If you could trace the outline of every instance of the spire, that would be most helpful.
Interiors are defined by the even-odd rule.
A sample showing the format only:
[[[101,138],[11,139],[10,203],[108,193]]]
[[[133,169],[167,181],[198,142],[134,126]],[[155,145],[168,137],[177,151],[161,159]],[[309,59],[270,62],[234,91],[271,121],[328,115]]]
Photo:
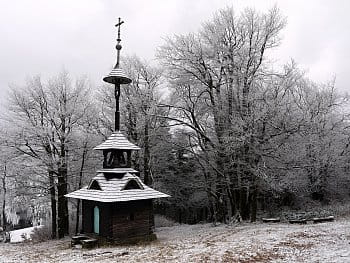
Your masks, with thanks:
[[[111,84],[127,84],[131,83],[131,79],[127,77],[123,70],[120,67],[120,51],[122,48],[121,43],[120,45],[121,40],[120,33],[120,27],[125,22],[120,19],[122,18],[118,18],[118,22],[115,26],[118,28],[117,41],[116,49],[117,51],[117,60],[116,64],[113,69],[107,76],[103,78],[104,81]]]
[[[120,129],[120,118],[119,105],[120,89],[120,85],[123,84],[127,84],[131,83],[132,80],[129,78],[127,76],[120,67],[120,49],[121,51],[122,47],[120,44],[121,40],[120,33],[120,28],[124,21],[122,21],[119,17],[118,22],[115,26],[118,28],[117,43],[116,47],[117,51],[117,60],[116,64],[112,70],[107,76],[103,78],[103,81],[115,85],[115,99],[116,103],[115,122],[115,131],[119,131]]]
[[[125,22],[120,20],[122,19],[120,18],[118,18],[118,23],[115,25],[118,29],[117,43],[116,47],[117,51],[117,64],[116,62],[115,68],[118,68],[119,66],[120,55],[120,51],[122,48],[122,46],[120,44],[121,40],[120,35],[120,29],[121,25]]]

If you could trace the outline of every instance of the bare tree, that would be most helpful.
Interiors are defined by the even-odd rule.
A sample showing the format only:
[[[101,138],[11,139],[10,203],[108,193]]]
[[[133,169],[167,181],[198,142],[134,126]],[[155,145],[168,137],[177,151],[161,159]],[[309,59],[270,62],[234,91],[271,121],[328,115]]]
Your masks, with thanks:
[[[279,41],[279,34],[285,23],[277,8],[273,8],[265,14],[261,14],[251,9],[247,9],[239,15],[235,15],[231,8],[218,11],[213,20],[205,24],[198,34],[181,35],[168,39],[165,45],[160,48],[158,56],[167,68],[175,90],[186,96],[185,106],[171,105],[176,113],[181,112],[182,116],[173,118],[192,129],[198,134],[198,144],[207,147],[207,151],[215,151],[215,163],[213,167],[215,171],[215,183],[209,192],[216,200],[214,210],[219,220],[224,221],[227,215],[227,207],[233,206],[234,193],[230,190],[232,183],[231,178],[232,170],[228,172],[226,164],[230,159],[225,150],[226,138],[232,135],[231,129],[236,129],[239,124],[240,137],[244,140],[239,153],[241,162],[237,167],[234,177],[240,194],[237,210],[245,219],[249,214],[249,205],[254,209],[257,191],[255,180],[256,176],[250,166],[256,158],[251,155],[252,133],[252,100],[256,90],[256,83],[261,80],[266,72],[266,51],[278,45]],[[199,104],[205,104],[210,113],[201,120],[194,111]],[[203,131],[203,122],[209,120],[211,129]],[[252,202],[242,203],[249,198],[242,196],[252,194]],[[243,185],[243,180],[247,180],[248,186]],[[256,220],[254,212],[251,220]],[[249,186],[253,190],[247,190]]]
[[[58,229],[58,237],[60,238],[68,233],[68,205],[67,200],[64,196],[67,192],[67,186],[68,170],[67,166],[69,145],[73,131],[79,125],[90,106],[88,85],[86,79],[80,79],[73,85],[67,73],[63,72],[58,77],[50,79],[47,83],[43,83],[40,77],[35,77],[30,80],[24,88],[12,88],[9,105],[10,117],[8,120],[14,129],[11,140],[8,143],[19,151],[33,158],[39,159],[47,167],[51,200],[52,220],[52,236],[55,237],[56,233],[56,218]],[[56,217],[56,196],[57,197],[57,219]]]

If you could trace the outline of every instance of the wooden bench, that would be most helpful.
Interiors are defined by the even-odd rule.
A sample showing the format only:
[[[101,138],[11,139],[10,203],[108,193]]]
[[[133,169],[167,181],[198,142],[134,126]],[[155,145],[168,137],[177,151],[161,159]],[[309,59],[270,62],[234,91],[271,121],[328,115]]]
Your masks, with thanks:
[[[307,224],[307,219],[292,219],[288,220],[289,223],[292,224]]]
[[[70,238],[72,239],[71,242],[71,246],[74,247],[76,245],[82,244],[81,241],[84,240],[89,239],[89,237],[85,235],[77,235]]]
[[[280,218],[279,217],[277,218],[262,218],[262,221],[265,223],[276,223],[280,222]]]
[[[315,218],[311,219],[313,220],[313,223],[317,223],[330,222],[334,221],[334,216],[327,216],[329,217]]]
[[[96,247],[98,243],[98,240],[96,239],[90,238],[92,239],[87,239],[81,240],[82,248],[88,248],[88,249]]]
[[[94,238],[92,238],[86,235],[76,235],[78,236],[73,236],[71,242],[71,247],[76,247],[76,248],[80,246],[82,248],[93,248],[97,246],[98,242],[98,240]]]

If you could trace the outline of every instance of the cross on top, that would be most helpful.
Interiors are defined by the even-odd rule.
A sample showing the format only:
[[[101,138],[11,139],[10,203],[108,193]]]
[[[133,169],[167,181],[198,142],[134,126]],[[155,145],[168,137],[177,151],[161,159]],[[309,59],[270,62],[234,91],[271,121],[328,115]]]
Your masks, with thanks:
[[[118,23],[114,26],[118,27],[118,38],[117,39],[118,43],[121,41],[120,36],[120,27],[124,22],[124,20],[123,22],[119,16],[118,21]]]
[[[118,29],[117,46],[116,44],[117,54],[117,62],[115,67],[119,67],[120,49],[121,51],[122,46],[120,44],[121,41],[120,36],[120,29],[121,25],[125,22],[120,19],[122,18],[118,18],[118,23],[115,25]]]

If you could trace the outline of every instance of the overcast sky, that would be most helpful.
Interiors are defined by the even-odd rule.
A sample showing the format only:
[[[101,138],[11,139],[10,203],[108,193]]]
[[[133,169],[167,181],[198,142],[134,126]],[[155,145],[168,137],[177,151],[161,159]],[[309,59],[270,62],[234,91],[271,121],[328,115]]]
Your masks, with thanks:
[[[157,46],[161,45],[163,36],[197,31],[203,22],[211,18],[216,10],[231,5],[238,12],[246,7],[253,7],[264,12],[276,3],[283,15],[287,17],[288,24],[284,30],[282,44],[274,54],[277,64],[282,64],[293,58],[300,66],[308,71],[308,76],[315,81],[324,82],[336,76],[338,88],[344,91],[350,91],[347,81],[350,77],[350,1],[342,0],[287,0],[276,1],[262,0],[134,0],[121,1],[111,0],[31,0],[0,0],[0,103],[4,97],[9,84],[23,85],[27,77],[39,74],[44,77],[53,76],[64,68],[74,76],[87,75],[95,85],[102,85],[102,76],[106,74],[115,62],[115,48],[116,30],[114,26],[119,16],[126,22],[122,27],[122,54],[137,55],[148,60],[152,60]]]

